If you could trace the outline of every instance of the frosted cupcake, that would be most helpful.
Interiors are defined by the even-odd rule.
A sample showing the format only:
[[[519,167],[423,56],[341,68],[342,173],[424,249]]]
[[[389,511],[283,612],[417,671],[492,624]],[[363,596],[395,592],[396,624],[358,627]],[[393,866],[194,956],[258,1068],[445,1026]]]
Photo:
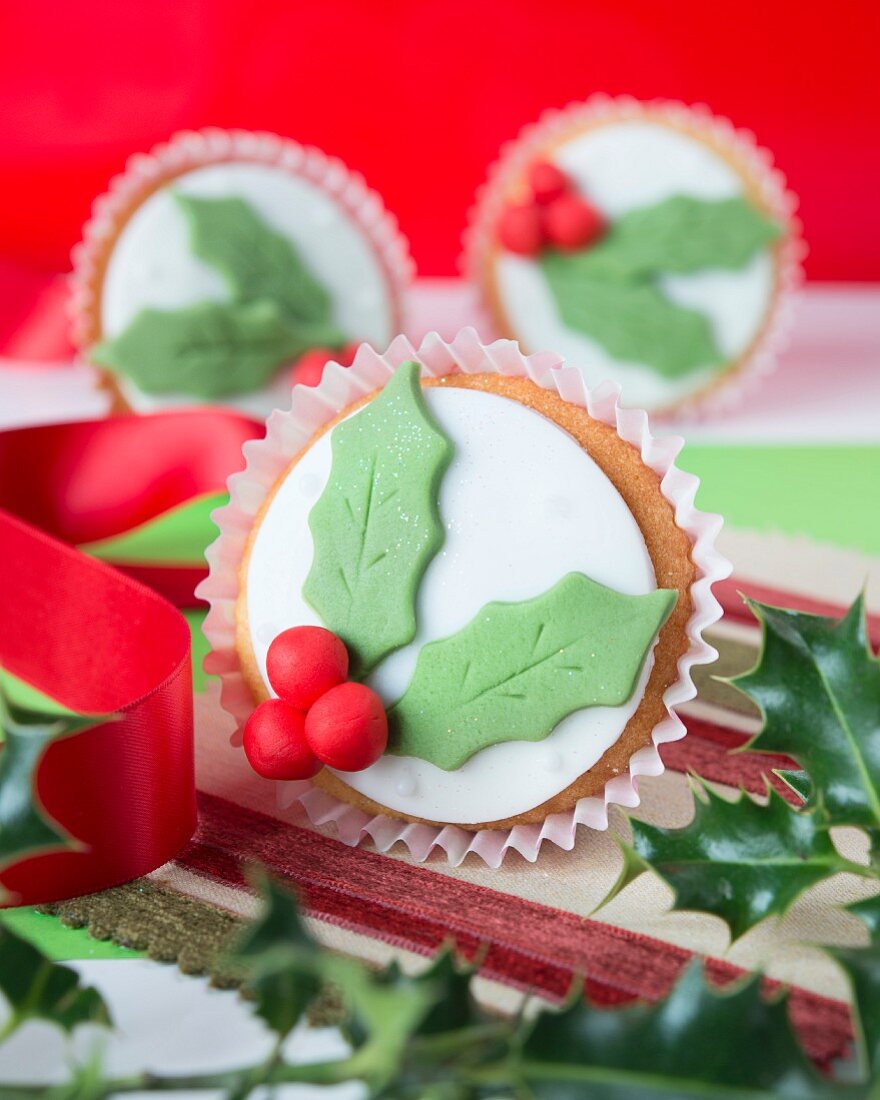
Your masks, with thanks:
[[[245,749],[256,770],[275,780],[309,780],[331,797],[374,819],[500,831],[553,819],[573,821],[586,805],[633,799],[635,774],[662,769],[655,745],[684,733],[669,707],[692,693],[688,669],[711,656],[699,632],[718,613],[708,587],[721,568],[710,543],[715,519],[699,516],[674,476],[670,451],[652,443],[642,416],[617,412],[613,392],[592,402],[579,375],[548,355],[525,360],[511,343],[483,348],[467,330],[450,345],[431,337],[417,350],[397,340],[383,357],[363,347],[348,372],[329,367],[317,396],[270,420],[267,439],[250,452],[248,469],[230,482],[231,504],[218,518],[222,535],[209,552],[212,573],[200,593],[213,604],[205,628],[214,649],[210,666],[223,677],[223,701],[245,729]]]
[[[796,203],[767,154],[746,134],[700,108],[599,98],[548,114],[507,147],[480,193],[466,240],[465,262],[499,334],[515,337],[527,351],[552,346],[581,371],[591,387],[608,378],[621,383],[625,404],[663,411],[730,400],[746,372],[771,366],[784,294],[797,278],[801,248],[792,214]]]
[[[298,362],[303,364],[303,381],[316,382],[315,359],[339,358],[353,341],[387,342],[402,326],[402,294],[412,274],[407,246],[377,196],[337,160],[272,135],[210,130],[179,135],[148,154],[134,157],[97,203],[74,255],[72,309],[74,341],[86,359],[99,366],[120,407],[142,411],[179,404],[220,403],[262,416],[287,400]]]

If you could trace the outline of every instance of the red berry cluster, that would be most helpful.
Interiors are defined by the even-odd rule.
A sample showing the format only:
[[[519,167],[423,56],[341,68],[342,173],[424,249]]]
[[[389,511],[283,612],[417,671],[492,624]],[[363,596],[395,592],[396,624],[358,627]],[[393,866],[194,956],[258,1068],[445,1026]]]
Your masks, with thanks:
[[[547,244],[563,250],[574,250],[585,247],[595,241],[605,228],[604,219],[592,204],[574,192],[569,177],[550,161],[539,161],[532,164],[527,174],[527,181],[531,191],[531,199],[525,202],[510,203],[503,209],[498,222],[498,238],[505,249],[525,256],[534,256]]]
[[[313,387],[320,384],[324,369],[328,361],[332,360],[345,367],[351,366],[360,344],[353,342],[344,346],[340,351],[327,347],[318,347],[308,350],[291,366],[291,385],[298,384]]]
[[[280,780],[299,780],[311,778],[325,765],[344,771],[359,771],[375,763],[387,747],[388,720],[380,697],[363,683],[347,682],[349,659],[345,645],[334,633],[321,627],[303,626],[285,630],[272,641],[267,654],[267,673],[270,684],[279,697],[262,702],[251,714],[244,731],[244,750],[253,769],[263,777]]]

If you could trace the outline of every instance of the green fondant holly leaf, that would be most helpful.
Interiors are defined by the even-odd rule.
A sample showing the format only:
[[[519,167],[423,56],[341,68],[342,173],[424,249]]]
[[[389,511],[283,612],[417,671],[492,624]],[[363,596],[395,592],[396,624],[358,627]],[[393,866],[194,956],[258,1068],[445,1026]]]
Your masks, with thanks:
[[[47,748],[56,740],[69,736],[96,724],[99,719],[25,709],[11,702],[4,692],[0,690],[0,725],[3,743],[0,747],[0,877],[4,869],[34,854],[70,848],[70,839],[48,817],[40,804],[36,788],[37,770]]]
[[[614,222],[609,231],[596,246],[583,252],[587,265],[597,275],[629,279],[666,273],[683,274],[709,269],[741,269],[757,252],[781,236],[782,226],[754,205],[740,196],[723,200],[704,200],[678,195],[652,206],[627,212]]]
[[[729,925],[734,940],[769,915],[783,915],[803,892],[822,879],[841,871],[870,876],[869,869],[846,859],[837,852],[830,837],[826,820],[819,810],[795,810],[770,787],[768,804],[761,805],[743,794],[733,803],[705,788],[695,800],[695,817],[687,827],[669,830],[631,819],[632,847],[622,844],[626,864],[606,902],[645,870],[654,869],[675,891],[675,909],[704,911],[715,914]]]
[[[709,320],[701,312],[673,303],[649,282],[605,278],[595,269],[590,250],[571,253],[547,251],[541,255],[540,262],[564,324],[589,336],[615,359],[648,365],[667,378],[675,378],[699,369],[718,365],[724,358],[716,343]]]
[[[112,1023],[107,1007],[96,989],[83,985],[76,971],[46,958],[37,948],[0,924],[0,990],[8,1004],[10,1013],[0,1030],[0,1042],[30,1019],[47,1020],[69,1033],[80,1023],[108,1025]]]
[[[387,654],[411,641],[416,631],[415,608],[416,590],[425,570],[443,542],[443,528],[438,509],[439,482],[452,457],[453,447],[429,413],[421,388],[419,363],[409,362],[400,366],[377,397],[355,416],[337,426],[332,435],[332,467],[328,483],[308,520],[314,543],[314,561],[303,588],[304,597],[349,648],[354,676],[363,677]]]
[[[573,998],[563,1012],[542,1012],[526,1038],[515,1062],[520,1088],[510,1091],[537,1100],[648,1100],[723,1097],[758,1100],[762,1097],[830,1097],[830,1085],[810,1067],[790,1027],[785,997],[767,1001],[762,995],[760,977],[752,976],[730,990],[719,990],[707,983],[699,960],[691,963],[668,996],[658,1004],[636,1004],[609,1011],[586,1004],[581,997]]]
[[[542,596],[516,603],[489,603],[466,627],[450,637],[427,644],[420,652],[409,688],[389,712],[390,731],[389,752],[423,758],[443,769],[454,770],[481,749],[496,743],[517,740],[542,741],[565,716],[585,707],[620,705],[629,699],[651,643],[676,602],[677,592],[665,589],[638,596],[623,595],[578,573],[570,573]]]
[[[592,338],[616,360],[647,365],[669,379],[724,363],[725,357],[718,347],[709,319],[701,312],[675,303],[659,288],[656,278],[664,274],[685,274],[712,269],[741,269],[757,252],[779,237],[783,227],[742,196],[721,200],[704,200],[678,195],[651,206],[623,214],[596,245],[576,252],[544,251],[539,260],[564,324]]]
[[[249,203],[238,197],[206,198],[175,192],[174,198],[185,214],[189,226],[191,246],[196,255],[219,271],[226,280],[235,298],[240,301],[272,301],[294,323],[323,326],[328,333],[327,345],[333,347],[345,342],[345,334],[331,326],[332,301],[328,292],[308,270],[291,242],[266,224]]]
[[[761,731],[747,746],[748,750],[780,753],[793,757],[809,774],[812,790],[822,790],[822,807],[832,825],[856,825],[872,831],[880,829],[880,661],[872,654],[866,632],[863,598],[859,596],[843,619],[839,620],[753,603],[749,604],[762,625],[763,647],[757,667],[733,681],[760,707],[765,722]]]
[[[293,360],[311,347],[327,344],[337,330],[321,323],[293,324],[273,301],[262,300],[248,303],[203,302],[177,311],[143,309],[119,336],[96,345],[91,354],[95,362],[131,378],[142,391],[153,394],[184,393],[207,399],[251,391],[265,385],[280,366]]]

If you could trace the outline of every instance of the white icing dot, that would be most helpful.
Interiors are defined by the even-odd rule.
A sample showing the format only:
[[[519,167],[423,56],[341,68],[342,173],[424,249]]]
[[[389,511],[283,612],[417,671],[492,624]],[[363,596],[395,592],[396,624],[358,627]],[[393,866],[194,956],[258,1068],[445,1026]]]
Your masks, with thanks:
[[[256,629],[256,638],[262,644],[268,646],[281,631],[282,628],[273,623],[263,623]]]
[[[547,772],[555,772],[560,770],[563,762],[560,754],[553,750],[548,749],[543,755],[540,762],[542,769]]]
[[[398,779],[395,786],[396,793],[402,797],[412,797],[418,792],[418,785],[414,776],[409,771],[405,771]]]

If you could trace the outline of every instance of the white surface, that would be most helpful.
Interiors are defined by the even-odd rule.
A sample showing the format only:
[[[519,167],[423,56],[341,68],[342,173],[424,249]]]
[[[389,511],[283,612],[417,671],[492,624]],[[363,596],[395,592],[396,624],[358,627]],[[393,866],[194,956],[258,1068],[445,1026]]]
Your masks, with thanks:
[[[97,388],[98,373],[89,366],[69,364],[26,364],[0,358],[0,430],[43,424],[103,417],[109,413],[110,399],[107,393]]]
[[[215,1073],[252,1065],[271,1054],[273,1036],[236,992],[212,989],[206,979],[185,976],[173,966],[140,959],[70,962],[88,984],[96,986],[107,1002],[116,1025],[114,1033],[89,1025],[79,1026],[69,1042],[55,1026],[32,1020],[0,1046],[0,1080],[7,1085],[66,1081],[71,1057],[75,1063],[85,1063],[96,1049],[101,1051],[105,1074],[115,1077],[131,1075],[145,1070],[173,1075]],[[285,1059],[292,1062],[314,1062],[344,1057],[348,1049],[338,1030],[298,1027],[285,1046]],[[327,1100],[357,1100],[367,1092],[358,1082],[329,1088],[306,1086],[285,1086],[276,1094],[302,1100],[321,1097]],[[217,1093],[197,1091],[169,1093],[174,1096],[213,1097]],[[0,1028],[9,1010],[0,998]]]
[[[570,572],[580,572],[622,593],[641,594],[656,590],[652,565],[639,527],[612,483],[570,435],[540,414],[506,398],[470,390],[433,388],[425,391],[427,405],[454,446],[454,456],[441,484],[439,506],[446,533],[443,547],[429,565],[418,591],[417,634],[412,643],[388,657],[368,680],[389,706],[405,692],[422,646],[461,630],[490,601],[520,601],[541,595]],[[467,823],[507,818],[543,803],[582,775],[619,737],[638,704],[650,668],[647,664],[634,695],[623,706],[586,708],[567,717],[543,741],[513,741],[484,748],[454,772],[445,771],[421,759],[386,755],[365,771],[340,776],[352,787],[385,806],[442,822]],[[304,624],[325,625],[301,595],[314,556],[307,516],[328,482],[331,466],[331,432],[321,437],[297,463],[276,494],[262,522],[252,548],[247,577],[248,622],[256,657],[267,688],[266,655],[271,640],[286,627]]]
[[[778,370],[759,383],[742,406],[704,419],[664,422],[664,427],[702,443],[880,443],[880,286],[865,284],[810,284],[795,296],[795,314],[791,343],[781,357]],[[0,429],[29,424],[88,418],[106,413],[107,398],[95,392],[92,373],[67,363],[31,365],[0,359]],[[474,291],[459,279],[422,279],[412,293],[410,337],[416,341],[433,328],[449,339],[464,325],[475,325],[486,340],[492,335],[478,313]],[[624,390],[624,401],[633,404]]]
[[[744,194],[743,180],[727,161],[703,142],[658,123],[628,121],[591,129],[554,150],[550,158],[568,174],[578,188],[609,220],[676,195],[716,201]],[[718,369],[711,364],[676,378],[665,378],[644,364],[615,359],[593,339],[564,325],[541,268],[534,260],[501,251],[495,259],[498,290],[508,322],[528,352],[553,349],[582,371],[590,388],[610,377],[624,385],[630,404],[649,409],[664,406],[701,388]],[[728,362],[741,356],[761,327],[774,283],[774,267],[766,248],[740,271],[710,270],[661,278],[660,287],[674,301],[708,316],[719,348]]]

